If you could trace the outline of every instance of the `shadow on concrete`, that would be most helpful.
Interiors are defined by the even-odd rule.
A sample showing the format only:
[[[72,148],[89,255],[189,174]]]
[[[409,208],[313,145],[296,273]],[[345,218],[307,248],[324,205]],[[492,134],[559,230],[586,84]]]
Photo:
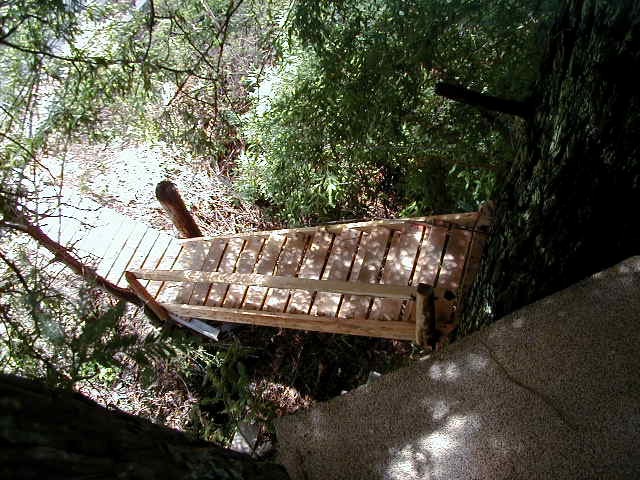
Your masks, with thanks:
[[[286,465],[293,479],[380,478],[388,479],[515,478],[640,478],[640,358],[640,257],[635,257],[504,318],[492,326],[466,338],[445,351],[348,394],[296,415],[281,418],[277,425],[280,461]]]

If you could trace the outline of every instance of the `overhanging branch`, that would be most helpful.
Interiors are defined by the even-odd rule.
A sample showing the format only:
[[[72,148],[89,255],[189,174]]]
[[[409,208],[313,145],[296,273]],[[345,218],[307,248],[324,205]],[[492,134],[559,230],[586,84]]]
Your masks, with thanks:
[[[530,104],[526,102],[508,99],[485,94],[457,85],[444,82],[438,82],[435,86],[435,93],[446,98],[472,106],[516,116],[527,119],[531,117],[533,110]]]
[[[3,225],[27,234],[42,246],[48,250],[54,255],[56,260],[61,262],[77,274],[87,281],[94,284],[119,298],[131,303],[138,305],[142,305],[141,301],[131,290],[117,286],[100,275],[92,268],[83,263],[65,247],[52,239],[40,228],[27,222],[8,222],[4,221]]]

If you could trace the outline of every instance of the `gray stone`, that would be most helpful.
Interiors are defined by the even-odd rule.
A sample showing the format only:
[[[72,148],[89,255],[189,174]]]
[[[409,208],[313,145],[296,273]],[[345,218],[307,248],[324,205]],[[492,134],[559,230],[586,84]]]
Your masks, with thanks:
[[[276,422],[279,458],[294,479],[529,479],[640,478],[640,296],[640,257],[635,257],[507,316],[491,326],[410,367],[395,372],[357,390],[297,414],[281,418]]]

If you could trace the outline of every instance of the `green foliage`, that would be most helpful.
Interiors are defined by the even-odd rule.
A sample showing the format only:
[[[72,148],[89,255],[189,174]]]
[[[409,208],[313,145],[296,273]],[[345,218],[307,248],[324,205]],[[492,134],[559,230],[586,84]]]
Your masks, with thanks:
[[[252,354],[250,349],[243,347],[237,342],[228,344],[217,344],[214,350],[201,347],[189,349],[185,371],[185,375],[190,383],[195,383],[199,398],[199,402],[191,412],[193,429],[197,435],[207,440],[226,444],[230,442],[234,435],[240,422],[268,424],[275,415],[274,407],[261,399],[249,374],[246,362]]]
[[[158,334],[152,333],[141,339],[135,334],[122,332],[119,321],[124,314],[126,304],[121,301],[114,305],[104,299],[93,288],[82,283],[75,283],[69,279],[59,280],[65,273],[53,269],[46,259],[36,257],[31,253],[16,248],[17,252],[10,258],[2,252],[0,266],[0,287],[2,294],[0,301],[0,365],[3,372],[38,378],[46,378],[51,385],[72,388],[82,382],[98,380],[103,384],[108,384],[116,379],[124,362],[134,362],[148,374],[154,361],[171,356],[174,350]]]
[[[288,221],[300,221],[362,213],[367,205],[382,204],[406,207],[413,204],[417,212],[429,212],[472,208],[485,199],[495,179],[495,170],[509,162],[513,154],[507,133],[514,128],[509,119],[456,104],[434,95],[434,84],[441,80],[511,98],[525,98],[535,77],[539,55],[539,30],[555,2],[540,2],[534,9],[529,2],[502,1],[496,2],[427,0],[354,2],[296,2],[293,22],[294,41],[286,56],[258,91],[257,106],[248,119],[248,150],[239,167],[242,186],[247,194],[274,206]]]

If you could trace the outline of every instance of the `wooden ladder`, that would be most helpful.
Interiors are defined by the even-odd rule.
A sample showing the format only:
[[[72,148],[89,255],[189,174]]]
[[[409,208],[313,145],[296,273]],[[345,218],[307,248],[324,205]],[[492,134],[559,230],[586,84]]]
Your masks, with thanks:
[[[159,318],[167,320],[174,316],[215,321],[416,341],[420,345],[432,344],[439,330],[452,322],[459,297],[474,276],[487,233],[481,227],[479,213],[464,214],[352,223],[198,238],[184,240],[174,263],[163,268],[128,270],[125,277],[133,291],[146,302]]]

